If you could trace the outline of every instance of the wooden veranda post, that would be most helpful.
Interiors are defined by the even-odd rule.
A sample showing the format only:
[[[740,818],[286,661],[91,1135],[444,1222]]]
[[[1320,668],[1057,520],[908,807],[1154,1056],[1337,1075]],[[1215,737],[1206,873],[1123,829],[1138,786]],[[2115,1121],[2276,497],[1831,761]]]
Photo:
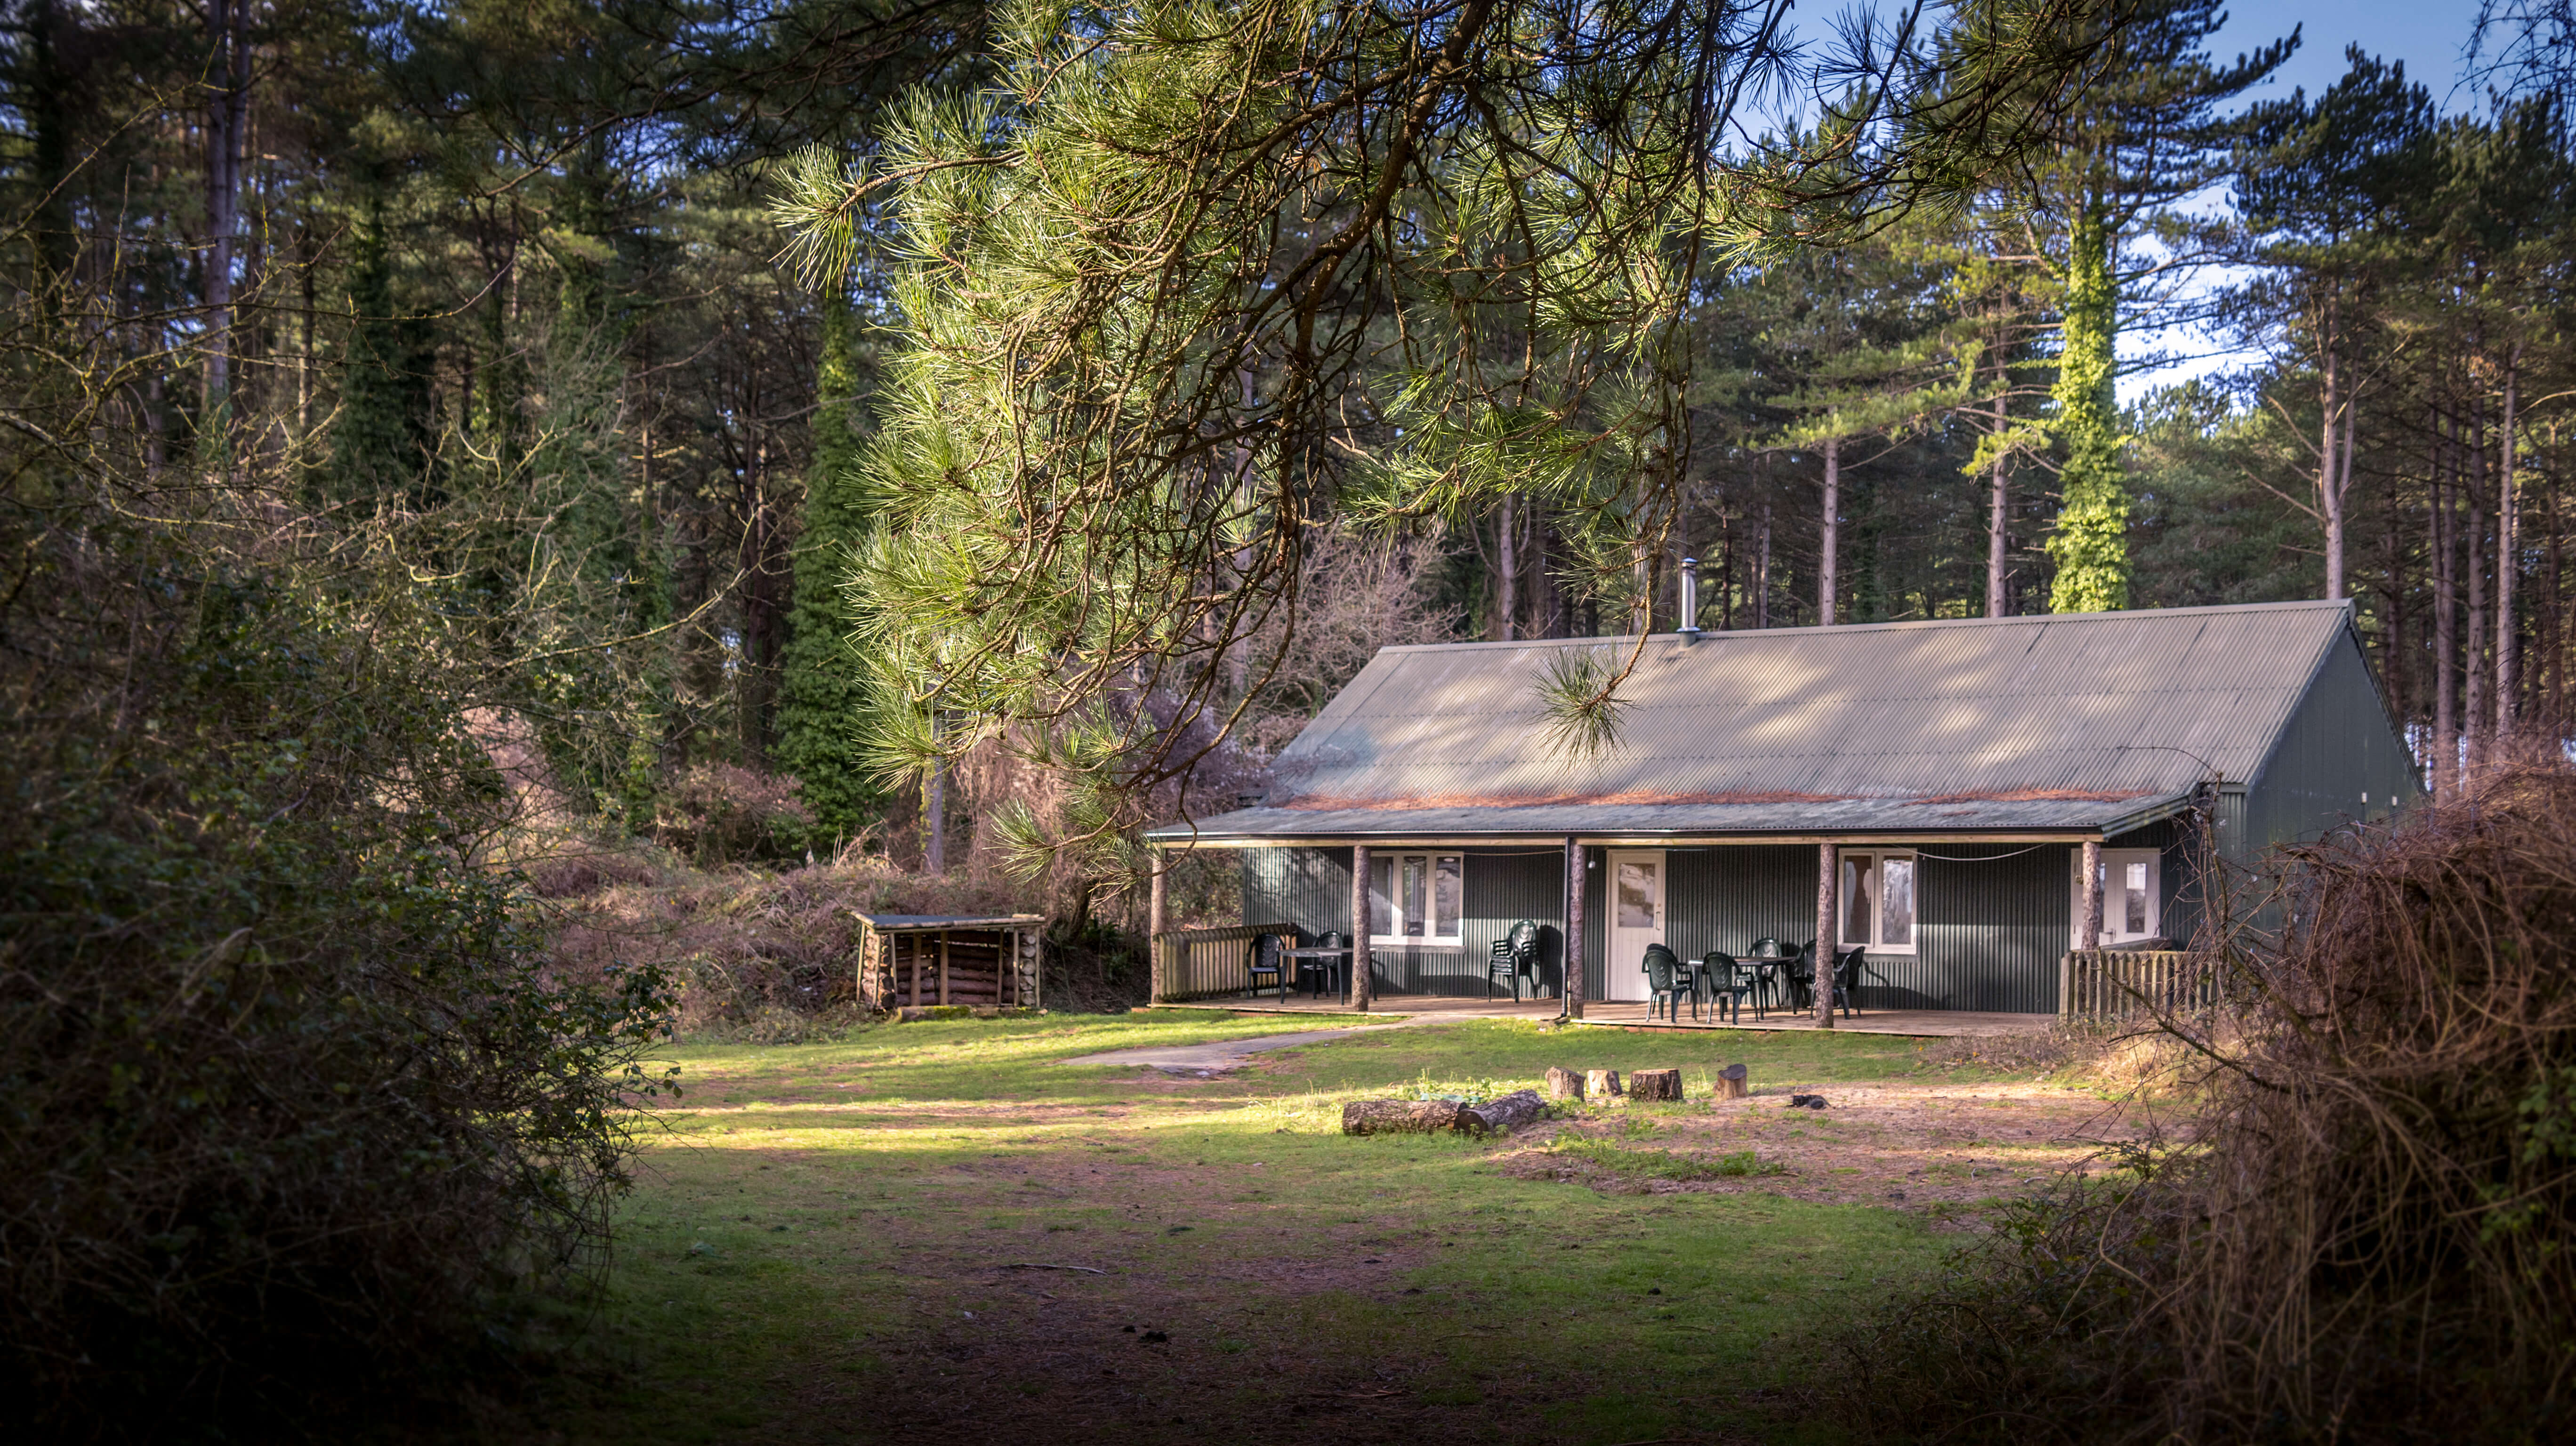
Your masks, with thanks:
[[[947,931],[942,930],[939,935],[939,947],[937,977],[938,1004],[945,1007],[950,1001],[950,939]]]
[[[1371,920],[1369,893],[1370,855],[1366,845],[1355,845],[1353,851],[1352,886],[1352,934],[1350,995],[1352,1007],[1359,1012],[1368,1012],[1371,1005],[1372,963],[1370,941]]]
[[[2082,919],[2079,930],[2078,945],[2081,951],[2099,950],[2104,913],[2101,843],[2099,839],[2089,839],[2084,842],[2082,852]]]
[[[1814,971],[1816,1027],[1826,1029],[1834,1028],[1833,977],[1839,935],[1836,924],[1837,848],[1830,842],[1819,843],[1819,854]]]
[[[1565,1013],[1569,1019],[1583,1019],[1585,1009],[1584,926],[1585,862],[1583,846],[1572,836],[1565,840],[1566,871],[1564,916],[1566,920],[1562,970]]]
[[[1149,896],[1148,949],[1150,1003],[1160,1005],[1163,1001],[1163,972],[1161,968],[1161,938],[1167,930],[1167,863],[1165,854],[1159,848],[1154,851]]]

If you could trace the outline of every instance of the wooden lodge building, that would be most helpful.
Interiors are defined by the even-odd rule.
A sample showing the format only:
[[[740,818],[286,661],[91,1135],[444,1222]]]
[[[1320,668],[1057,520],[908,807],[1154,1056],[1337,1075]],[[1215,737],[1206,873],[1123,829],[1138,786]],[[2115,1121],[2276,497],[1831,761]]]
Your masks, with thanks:
[[[2418,797],[2416,766],[2372,679],[2348,602],[2335,601],[1650,636],[1625,684],[1616,744],[1587,762],[1552,748],[1541,686],[1569,651],[1593,650],[1615,666],[1637,640],[1589,638],[1386,648],[1279,755],[1272,790],[1248,808],[1151,830],[1156,847],[1244,850],[1243,921],[1292,925],[1300,943],[1354,927],[1354,858],[1367,873],[1373,994],[1481,995],[1491,943],[1523,918],[1541,925],[1540,984],[1561,994],[1570,958],[1589,1001],[1643,999],[1645,946],[1661,941],[1683,957],[1815,939],[1827,883],[1838,945],[1866,949],[1861,1007],[2056,1013],[2063,959],[2083,942],[2083,857],[2098,852],[2103,947],[2187,939],[2199,923],[2210,858],[2248,864],[2271,846],[2388,815]],[[1201,998],[1242,988],[1232,978],[1202,981]],[[1566,950],[1567,917],[1579,919],[1578,949]]]

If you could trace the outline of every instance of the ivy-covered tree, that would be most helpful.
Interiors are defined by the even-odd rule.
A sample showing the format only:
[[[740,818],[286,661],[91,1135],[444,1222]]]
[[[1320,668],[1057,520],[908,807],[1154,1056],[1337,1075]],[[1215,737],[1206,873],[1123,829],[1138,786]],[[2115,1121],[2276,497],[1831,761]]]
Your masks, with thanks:
[[[2298,32],[2222,64],[2205,49],[2226,19],[2221,0],[2142,0],[2104,34],[2114,59],[2105,83],[2093,89],[2065,132],[2066,156],[2048,174],[2049,199],[2063,240],[2064,323],[2052,422],[2062,453],[2060,513],[2048,547],[2055,566],[2050,605],[2057,611],[2098,611],[2128,606],[2131,571],[2128,550],[2129,501],[2115,388],[2115,342],[2124,306],[2147,309],[2162,301],[2153,278],[2170,280],[2210,250],[2210,238],[2173,213],[2178,203],[2228,176],[2253,123],[2219,109],[2275,70],[2296,49]]]

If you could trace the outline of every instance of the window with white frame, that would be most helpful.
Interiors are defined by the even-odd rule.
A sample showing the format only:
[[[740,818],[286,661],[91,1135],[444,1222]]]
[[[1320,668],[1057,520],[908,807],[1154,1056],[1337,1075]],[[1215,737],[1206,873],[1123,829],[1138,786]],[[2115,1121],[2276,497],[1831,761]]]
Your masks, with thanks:
[[[2110,945],[2157,937],[2162,934],[2160,912],[2161,893],[2160,856],[2155,849],[2103,849],[2101,871],[2103,912],[2100,943]],[[2082,941],[2083,911],[2082,850],[2077,849],[2071,872],[2071,944],[2080,947]]]
[[[1370,929],[1372,944],[1431,946],[1460,944],[1463,895],[1463,856],[1457,853],[1393,852],[1372,854],[1370,865]]]
[[[1917,857],[1912,852],[1844,850],[1840,854],[1839,904],[1838,908],[1840,947],[1891,953],[1915,953]]]

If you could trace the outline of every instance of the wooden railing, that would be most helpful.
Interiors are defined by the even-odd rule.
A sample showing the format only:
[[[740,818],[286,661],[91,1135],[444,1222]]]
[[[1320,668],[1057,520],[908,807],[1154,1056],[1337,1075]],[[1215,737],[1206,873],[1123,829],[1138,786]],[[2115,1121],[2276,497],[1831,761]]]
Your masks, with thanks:
[[[2067,1018],[2116,1018],[2198,1010],[2216,1003],[2215,978],[2186,951],[2105,950],[2071,952],[2061,958],[2060,1015]]]
[[[1295,939],[1296,929],[1283,923],[1231,928],[1169,931],[1152,937],[1153,1002],[1178,1002],[1243,993],[1248,986],[1247,953],[1252,940],[1268,932]]]

